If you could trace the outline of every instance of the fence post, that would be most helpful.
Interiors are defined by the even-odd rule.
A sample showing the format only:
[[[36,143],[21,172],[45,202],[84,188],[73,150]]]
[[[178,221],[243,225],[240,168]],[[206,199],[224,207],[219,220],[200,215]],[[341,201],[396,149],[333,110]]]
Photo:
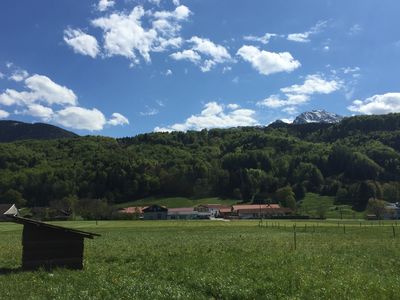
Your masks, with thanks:
[[[392,226],[393,238],[395,238],[395,229],[394,225]]]
[[[297,248],[297,244],[296,229],[296,225],[293,225],[294,240],[294,250],[298,249]]]
[[[346,232],[346,227],[347,226],[343,225],[343,229],[344,235]]]

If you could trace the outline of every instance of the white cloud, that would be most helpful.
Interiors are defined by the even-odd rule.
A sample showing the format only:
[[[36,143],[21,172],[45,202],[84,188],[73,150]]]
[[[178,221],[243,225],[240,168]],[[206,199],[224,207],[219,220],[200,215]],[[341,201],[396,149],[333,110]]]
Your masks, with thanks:
[[[173,74],[172,70],[168,69],[165,73],[166,76],[171,76]]]
[[[231,58],[230,54],[229,53],[226,48],[221,45],[218,45],[207,39],[200,38],[196,36],[193,36],[189,41],[189,42],[194,44],[193,48],[191,48],[199,53],[209,56],[215,63],[222,63],[230,60]]]
[[[160,19],[167,19],[184,20],[188,19],[191,13],[190,9],[184,5],[179,5],[181,6],[176,7],[174,11],[159,11],[154,13],[154,17]]]
[[[95,37],[92,36],[85,33],[79,29],[73,29],[69,28],[64,31],[64,40],[74,51],[76,53],[89,56],[95,58],[99,54],[100,50],[98,43]]]
[[[126,117],[119,113],[113,113],[111,117],[108,121],[107,124],[114,126],[123,125],[129,125],[129,121]]]
[[[245,45],[238,50],[237,55],[241,56],[245,61],[250,62],[254,69],[256,69],[260,74],[267,75],[280,72],[291,72],[301,66],[300,62],[294,59],[292,55],[288,52],[277,53],[260,50],[257,47]]]
[[[287,40],[297,42],[305,43],[310,42],[310,36],[316,34],[320,33],[327,25],[327,21],[320,21],[308,31],[301,33],[294,33],[290,34],[287,36]]]
[[[179,123],[166,127],[156,127],[153,131],[178,131],[197,130],[215,128],[223,128],[243,126],[253,126],[258,124],[257,120],[254,117],[255,111],[248,109],[232,109],[226,113],[224,106],[215,102],[210,102],[205,104],[204,108],[200,114],[191,116],[183,123]]]
[[[115,5],[115,1],[111,0],[100,0],[97,6],[97,9],[102,12],[107,10]]]
[[[102,112],[94,108],[92,109],[88,109],[74,106],[70,106],[55,113],[54,117],[54,121],[63,126],[76,129],[93,131],[102,130],[106,123],[106,119]]]
[[[305,95],[318,94],[329,94],[341,88],[341,82],[334,80],[327,81],[318,74],[308,75],[305,81],[302,85],[293,85],[289,87],[283,88],[280,90],[284,93],[288,94],[301,94]]]
[[[201,56],[196,52],[190,49],[188,50],[184,50],[181,52],[177,52],[170,55],[170,57],[176,60],[188,60],[194,63],[198,63],[201,59]]]
[[[155,29],[145,30],[141,25],[141,19],[145,14],[145,10],[140,6],[136,6],[129,14],[121,13],[114,13],[109,16],[96,19],[91,22],[93,26],[103,29],[104,33],[104,47],[108,56],[118,55],[126,57],[134,61],[136,60],[137,52],[143,57],[145,61],[150,61],[150,53],[152,45],[157,37],[157,33]]]
[[[152,51],[157,52],[162,52],[170,48],[178,48],[182,46],[183,41],[181,37],[177,37],[175,38],[165,39],[163,38],[159,38],[156,45],[154,47],[153,45]]]
[[[31,92],[36,101],[43,101],[49,104],[71,105],[75,105],[77,102],[77,97],[73,91],[64,86],[62,86],[54,82],[49,78],[45,76],[36,74],[24,80],[26,85],[32,92]]]
[[[21,109],[16,109],[14,114],[28,115],[42,120],[48,122],[52,122],[69,128],[94,131],[95,130],[102,130],[106,124],[113,126],[129,124],[129,120],[119,113],[113,113],[110,119],[107,121],[102,112],[95,108],[89,109],[77,106],[78,100],[74,92],[70,89],[64,86],[59,85],[46,76],[36,74],[24,79],[25,91],[18,91],[11,89],[6,89],[0,96],[0,105],[21,107]],[[2,113],[3,117],[8,117],[9,113],[0,110],[0,117]],[[59,110],[55,111],[54,105]]]
[[[240,108],[240,105],[232,103],[233,104],[228,104],[227,107],[228,109],[235,110]]]
[[[29,73],[25,70],[17,69],[19,70],[15,70],[9,78],[11,80],[18,82],[22,81],[29,76]]]
[[[335,80],[327,80],[320,75],[316,74],[312,75],[308,75],[305,79],[304,83],[300,85],[293,85],[289,87],[281,88],[280,90],[284,95],[273,95],[263,100],[257,102],[257,105],[274,109],[281,108],[285,112],[291,114],[297,113],[297,106],[299,106],[308,103],[310,100],[312,95],[317,94],[329,94],[334,92],[338,90],[343,86],[341,81]]]
[[[45,76],[36,74],[25,79],[25,85],[28,91],[19,92],[12,89],[7,89],[4,93],[0,94],[0,104],[7,105],[28,105],[37,102],[44,102],[51,105],[55,104],[64,105],[75,105],[77,102],[77,97],[73,91],[52,81],[51,79]]]
[[[361,100],[357,100],[353,101],[352,105],[348,107],[350,111],[369,115],[374,114],[384,114],[391,113],[400,112],[400,93],[387,93],[382,95],[375,95],[363,101]]]
[[[170,57],[176,60],[187,60],[199,66],[202,72],[207,72],[211,70],[215,65],[224,63],[228,62],[232,60],[232,58],[228,51],[224,46],[216,44],[208,39],[201,38],[194,36],[186,42],[192,44],[192,48],[181,51],[176,52],[171,54]],[[224,72],[228,69],[224,68]]]
[[[26,109],[22,111],[15,111],[16,114],[28,115],[33,117],[37,117],[44,121],[50,121],[52,118],[54,113],[52,109],[48,107],[43,106],[39,104],[29,104]]]
[[[8,118],[10,114],[6,111],[0,109],[0,119]]]
[[[279,35],[272,33],[266,33],[265,35],[260,37],[252,35],[244,36],[244,40],[256,42],[259,42],[263,44],[268,44],[271,39],[275,37],[278,37]]]
[[[358,67],[346,67],[341,69],[345,75],[346,74],[356,73],[360,72],[361,69]]]
[[[294,106],[304,104],[308,102],[310,98],[309,96],[305,95],[300,95],[288,94],[286,95],[285,95],[284,99],[280,98],[279,95],[273,95],[265,99],[258,102],[257,103],[258,106],[262,106],[272,108],[279,108],[287,106]]]
[[[179,6],[180,4],[180,0],[172,0],[172,1],[175,6]]]
[[[194,36],[186,42],[192,44],[192,48],[170,54],[170,57],[176,60],[187,60],[199,66],[202,72],[207,72],[211,70],[216,65],[228,62],[232,60],[232,58],[228,51],[224,46],[216,44],[208,39],[201,38],[196,36]],[[224,68],[224,71],[228,70]]]
[[[108,57],[117,56],[122,56],[131,60],[131,66],[140,62],[139,56],[147,62],[151,62],[151,52],[162,52],[170,48],[177,48],[181,47],[183,40],[178,35],[181,28],[179,23],[188,19],[191,13],[188,7],[180,5],[172,11],[145,11],[142,6],[137,6],[129,13],[123,12],[115,12],[110,15],[104,16],[91,21],[92,25],[103,30],[104,49],[105,53]],[[151,25],[146,28],[145,25]]]
[[[0,79],[6,78],[5,77],[5,76],[1,71],[0,73]]]

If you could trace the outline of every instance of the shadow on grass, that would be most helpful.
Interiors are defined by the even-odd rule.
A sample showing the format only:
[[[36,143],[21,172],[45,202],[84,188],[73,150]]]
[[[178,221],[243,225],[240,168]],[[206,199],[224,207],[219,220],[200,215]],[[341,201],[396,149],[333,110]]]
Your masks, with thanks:
[[[0,268],[0,276],[2,275],[15,274],[20,273],[28,271],[21,268],[23,267],[19,267],[17,268]]]

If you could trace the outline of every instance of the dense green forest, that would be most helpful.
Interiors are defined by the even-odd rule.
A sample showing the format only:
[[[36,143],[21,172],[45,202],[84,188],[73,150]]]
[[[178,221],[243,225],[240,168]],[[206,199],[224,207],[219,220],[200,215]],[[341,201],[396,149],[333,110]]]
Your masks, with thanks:
[[[362,211],[371,197],[393,202],[400,201],[400,113],[382,116],[362,116],[347,118],[338,124],[310,124],[298,125],[274,124],[268,127],[250,127],[182,132],[142,134],[131,138],[116,139],[92,136],[43,141],[35,140],[0,143],[0,202],[14,202],[29,206],[46,206],[52,202],[70,197],[77,199],[102,199],[110,204],[125,202],[149,196],[226,197],[248,201],[265,201],[280,202],[287,206],[293,206],[288,196],[293,195],[296,200],[301,200],[306,192],[335,196],[337,203],[348,204]]]

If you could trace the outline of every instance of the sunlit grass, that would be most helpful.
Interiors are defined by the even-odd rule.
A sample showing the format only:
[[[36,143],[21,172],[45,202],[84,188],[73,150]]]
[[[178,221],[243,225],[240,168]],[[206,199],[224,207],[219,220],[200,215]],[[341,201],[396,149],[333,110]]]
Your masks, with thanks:
[[[57,222],[61,225],[101,233],[102,237],[86,241],[84,271],[54,270],[51,274],[43,271],[11,273],[0,275],[1,298],[12,299],[306,299],[396,299],[400,282],[399,270],[400,264],[400,228],[394,222],[360,222],[352,220],[346,221],[307,221],[301,222],[264,220],[260,228],[259,221],[103,221],[77,222]],[[20,267],[21,247],[21,225],[0,222],[0,268],[12,269]],[[297,251],[294,248],[293,224],[296,224]],[[393,224],[399,236],[394,239],[392,231]]]

